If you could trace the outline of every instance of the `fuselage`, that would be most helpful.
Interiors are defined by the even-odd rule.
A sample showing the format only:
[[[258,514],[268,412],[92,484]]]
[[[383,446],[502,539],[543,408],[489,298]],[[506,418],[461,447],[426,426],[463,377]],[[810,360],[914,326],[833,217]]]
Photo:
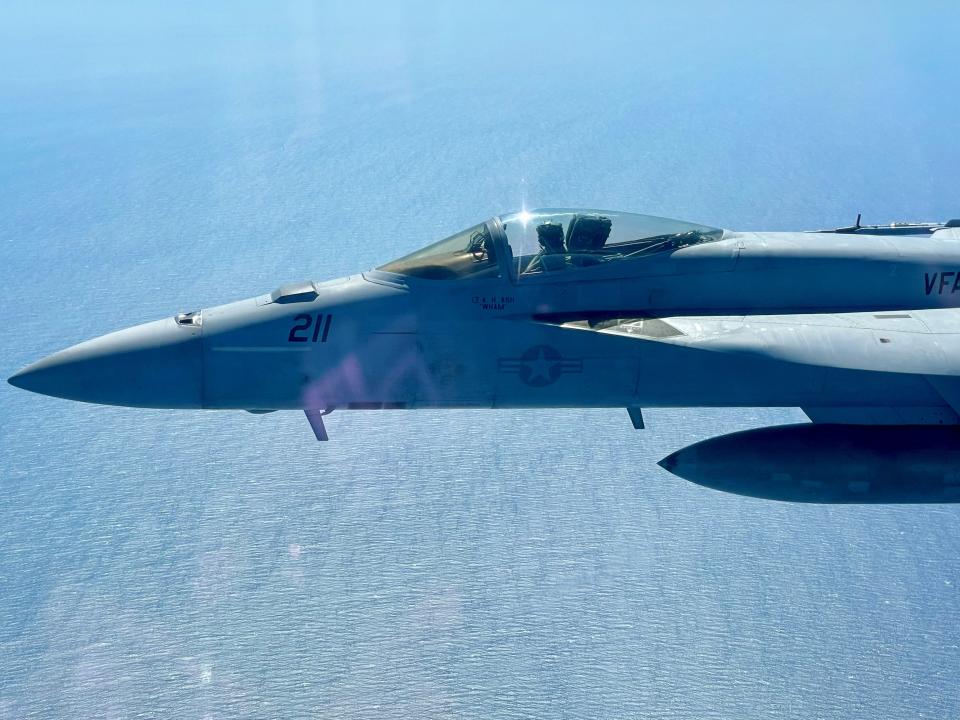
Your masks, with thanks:
[[[921,373],[876,372],[860,367],[827,367],[759,351],[754,335],[741,352],[736,349],[737,321],[759,315],[905,311],[956,307],[960,302],[960,242],[930,237],[832,233],[768,233],[717,231],[697,242],[622,254],[615,262],[584,263],[564,247],[552,258],[522,252],[507,242],[500,221],[491,221],[474,234],[466,250],[485,272],[447,277],[435,270],[417,275],[384,268],[329,282],[292,284],[268,294],[131,328],[69,348],[26,368],[10,382],[45,394],[98,403],[147,407],[269,410],[298,409],[573,407],[925,405],[943,403]],[[666,318],[704,318],[695,342]],[[642,332],[605,332],[606,326],[633,319]],[[711,345],[709,319],[724,330],[724,345]],[[529,270],[538,261],[546,270]]]

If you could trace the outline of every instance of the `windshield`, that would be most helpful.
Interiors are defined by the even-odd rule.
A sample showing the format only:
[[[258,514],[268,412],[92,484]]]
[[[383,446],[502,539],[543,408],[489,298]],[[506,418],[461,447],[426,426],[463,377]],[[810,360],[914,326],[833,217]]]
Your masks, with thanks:
[[[628,213],[588,210],[535,210],[515,213],[500,218],[512,252],[517,276],[533,276],[567,269],[587,267],[629,258],[635,258],[668,251],[720,238],[723,230],[672,219]]]
[[[499,270],[496,254],[496,248],[487,225],[483,223],[473,227],[377,268],[376,269],[424,279],[445,279],[495,277],[499,276]]]

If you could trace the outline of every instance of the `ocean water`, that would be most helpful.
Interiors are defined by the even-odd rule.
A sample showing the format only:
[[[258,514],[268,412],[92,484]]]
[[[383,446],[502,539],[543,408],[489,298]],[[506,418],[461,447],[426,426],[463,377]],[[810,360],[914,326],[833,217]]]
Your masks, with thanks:
[[[668,452],[719,432],[801,419],[796,409],[649,410],[647,431],[634,432],[623,410],[336,412],[327,422],[333,441],[319,446],[301,414],[147,411],[89,406],[28,394],[2,384],[0,402],[0,718],[132,717],[529,718],[946,718],[960,715],[960,509],[953,507],[842,507],[789,505],[726,495],[683,482],[655,465]],[[864,8],[858,3],[745,4],[535,3],[190,3],[124,4],[4,2],[0,32],[0,376],[79,340],[128,325],[268,291],[285,280],[332,278],[371,267],[496,213],[522,206],[596,206],[677,217],[738,229],[802,229],[866,222],[960,217],[960,70],[955,51],[960,15],[953,3]]]

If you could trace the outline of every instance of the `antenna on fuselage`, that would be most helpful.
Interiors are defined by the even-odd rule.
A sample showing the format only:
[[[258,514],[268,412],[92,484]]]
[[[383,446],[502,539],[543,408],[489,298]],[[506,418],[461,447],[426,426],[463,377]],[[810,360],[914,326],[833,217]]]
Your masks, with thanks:
[[[815,231],[818,232],[829,232],[843,234],[853,234],[858,232],[862,228],[861,223],[862,213],[858,212],[855,226],[842,227],[832,230]]]

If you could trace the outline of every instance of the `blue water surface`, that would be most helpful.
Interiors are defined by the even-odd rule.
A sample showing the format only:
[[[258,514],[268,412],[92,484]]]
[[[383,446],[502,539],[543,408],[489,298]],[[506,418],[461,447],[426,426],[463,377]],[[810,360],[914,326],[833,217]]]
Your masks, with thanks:
[[[960,716],[960,510],[950,506],[884,507],[797,506],[725,495],[677,480],[654,464],[670,451],[719,432],[801,419],[799,410],[651,410],[646,431],[634,432],[623,410],[338,412],[327,422],[333,441],[320,447],[300,414],[148,411],[90,406],[30,394],[0,386],[0,718],[134,717],[525,718],[943,718]],[[800,229],[850,224],[859,210],[872,222],[960,217],[960,67],[956,52],[960,15],[954,3],[695,3],[223,3],[10,2],[0,16],[0,376],[74,342],[121,327],[269,291],[284,280],[330,278],[366,269],[499,212],[522,206],[594,206],[663,215],[738,229]]]

